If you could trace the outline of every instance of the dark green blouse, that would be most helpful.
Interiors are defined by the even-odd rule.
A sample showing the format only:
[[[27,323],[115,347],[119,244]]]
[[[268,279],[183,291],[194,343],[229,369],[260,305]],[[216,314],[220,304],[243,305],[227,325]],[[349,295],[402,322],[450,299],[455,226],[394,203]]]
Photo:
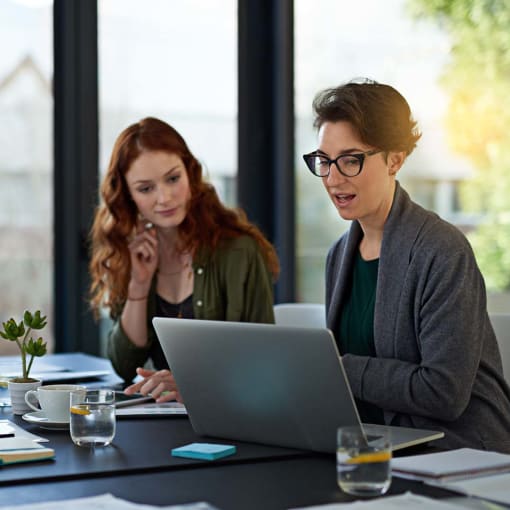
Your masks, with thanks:
[[[355,259],[352,277],[352,284],[349,296],[346,301],[341,314],[339,341],[339,349],[341,354],[348,353],[363,356],[376,356],[374,341],[374,315],[379,259],[367,261],[363,259],[358,251]],[[370,423],[384,423],[382,410],[377,407],[366,402],[357,400],[357,406],[363,422]]]

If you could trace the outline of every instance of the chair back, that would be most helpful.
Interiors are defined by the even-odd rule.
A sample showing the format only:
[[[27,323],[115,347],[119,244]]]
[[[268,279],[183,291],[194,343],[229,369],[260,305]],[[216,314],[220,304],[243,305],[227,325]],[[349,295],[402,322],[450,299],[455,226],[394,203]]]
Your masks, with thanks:
[[[502,359],[504,376],[507,381],[510,381],[510,314],[502,313],[489,313],[489,317],[495,333]]]
[[[276,325],[303,327],[324,328],[326,327],[326,322],[325,305],[316,303],[282,303],[274,306],[275,321]]]

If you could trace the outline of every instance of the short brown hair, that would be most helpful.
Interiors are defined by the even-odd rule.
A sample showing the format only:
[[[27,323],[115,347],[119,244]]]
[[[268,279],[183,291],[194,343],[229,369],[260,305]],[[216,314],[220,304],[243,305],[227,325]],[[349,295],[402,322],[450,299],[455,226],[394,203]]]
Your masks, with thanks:
[[[326,122],[347,121],[356,129],[362,141],[369,145],[384,151],[405,151],[408,156],[414,149],[421,135],[417,127],[417,123],[413,118],[408,104],[405,98],[393,87],[365,79],[361,81],[352,81],[334,88],[325,89],[317,94],[313,102],[313,108],[315,115],[314,126],[319,128]]]

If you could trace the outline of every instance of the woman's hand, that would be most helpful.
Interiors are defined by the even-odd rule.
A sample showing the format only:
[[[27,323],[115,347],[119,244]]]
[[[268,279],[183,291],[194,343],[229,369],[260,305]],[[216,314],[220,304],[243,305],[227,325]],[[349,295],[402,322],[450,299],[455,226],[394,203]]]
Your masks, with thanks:
[[[127,395],[130,395],[136,393],[140,393],[143,395],[150,395],[159,403],[175,400],[182,403],[182,399],[176,385],[174,378],[169,370],[161,370],[159,371],[149,370],[142,368],[137,368],[137,375],[138,375],[144,378],[143,380],[131,385],[124,390]]]
[[[155,230],[154,228],[146,228],[145,223],[139,222],[137,226],[136,233],[134,237],[128,245],[131,262],[131,277],[130,286],[138,288],[149,285],[158,265],[158,242]]]

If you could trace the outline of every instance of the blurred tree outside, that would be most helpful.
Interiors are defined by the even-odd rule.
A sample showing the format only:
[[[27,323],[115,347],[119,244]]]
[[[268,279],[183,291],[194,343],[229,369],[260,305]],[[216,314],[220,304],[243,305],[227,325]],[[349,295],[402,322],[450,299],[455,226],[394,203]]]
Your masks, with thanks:
[[[408,6],[413,17],[432,20],[449,33],[453,44],[450,61],[445,68],[442,83],[451,98],[445,121],[449,138],[448,142],[452,149],[466,156],[474,163],[476,170],[474,178],[463,182],[459,190],[461,207],[464,211],[479,214],[480,221],[474,230],[468,234],[489,290],[500,291],[510,290],[510,102],[509,98],[510,84],[510,0],[409,0]]]

